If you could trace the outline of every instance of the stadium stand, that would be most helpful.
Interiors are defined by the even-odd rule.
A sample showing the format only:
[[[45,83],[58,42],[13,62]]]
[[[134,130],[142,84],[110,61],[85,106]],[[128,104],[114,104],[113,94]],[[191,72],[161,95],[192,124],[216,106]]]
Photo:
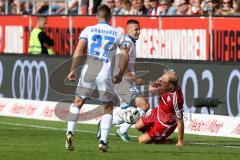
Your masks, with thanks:
[[[147,16],[180,15],[234,15],[240,15],[240,0],[50,0],[0,0],[0,14],[33,14],[56,15],[91,15],[95,14],[97,6],[102,3],[106,4],[111,8],[113,15],[143,15]]]

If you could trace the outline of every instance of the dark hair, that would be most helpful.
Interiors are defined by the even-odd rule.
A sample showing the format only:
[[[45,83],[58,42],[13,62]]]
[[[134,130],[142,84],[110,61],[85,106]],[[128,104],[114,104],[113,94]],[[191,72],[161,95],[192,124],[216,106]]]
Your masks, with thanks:
[[[124,4],[131,4],[130,0],[121,0],[121,3]]]
[[[240,1],[239,0],[235,0],[232,2],[236,3],[237,7],[236,10],[235,8],[236,13],[240,13]]]
[[[131,19],[127,21],[127,25],[132,24],[139,24],[139,21],[132,19]]]
[[[106,20],[110,20],[111,16],[111,11],[109,7],[107,5],[103,4],[104,5],[100,5],[97,9],[97,16],[100,18],[105,18]]]

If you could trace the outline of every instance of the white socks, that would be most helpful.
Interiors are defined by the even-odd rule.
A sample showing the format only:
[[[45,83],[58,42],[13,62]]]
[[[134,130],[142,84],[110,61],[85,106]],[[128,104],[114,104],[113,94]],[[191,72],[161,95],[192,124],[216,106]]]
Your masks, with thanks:
[[[69,131],[73,132],[71,133],[74,134],[74,131],[77,120],[79,119],[80,109],[72,103],[69,109],[70,115],[69,119],[68,120],[67,133],[66,133],[67,135]]]
[[[104,114],[101,119],[100,130],[101,128],[101,136],[100,140],[101,140],[105,143],[107,143],[107,138],[109,134],[112,124],[113,116],[109,114]]]
[[[133,125],[131,124],[124,122],[126,123],[121,124],[119,129],[120,133],[125,133],[129,130],[128,129]],[[141,118],[145,113],[145,110],[141,109],[142,108],[137,108],[137,109],[139,113]]]
[[[122,115],[125,110],[126,109],[121,109],[120,107],[116,107],[113,111],[113,118],[112,125],[119,125],[123,123],[124,121],[122,117],[119,115]]]
[[[125,133],[129,130],[128,129],[133,125],[128,123],[124,122],[126,123],[121,124],[119,129],[120,133]]]
[[[139,113],[141,118],[145,113],[146,111],[145,110],[141,108],[137,108],[137,109]]]

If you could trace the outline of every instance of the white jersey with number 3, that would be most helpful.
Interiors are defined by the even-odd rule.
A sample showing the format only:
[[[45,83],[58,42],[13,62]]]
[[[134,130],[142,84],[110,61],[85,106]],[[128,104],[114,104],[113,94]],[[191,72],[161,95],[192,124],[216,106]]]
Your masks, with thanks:
[[[88,56],[90,56],[96,58],[96,60],[100,60],[103,62],[101,68],[97,74],[97,76],[109,78],[112,78],[113,74],[113,71],[114,63],[113,63],[116,52],[117,49],[124,40],[124,36],[122,32],[119,30],[111,26],[106,22],[101,22],[96,25],[86,27],[81,33],[79,39],[83,39],[87,41],[88,49]],[[83,73],[87,67],[93,67],[86,63],[83,69]]]

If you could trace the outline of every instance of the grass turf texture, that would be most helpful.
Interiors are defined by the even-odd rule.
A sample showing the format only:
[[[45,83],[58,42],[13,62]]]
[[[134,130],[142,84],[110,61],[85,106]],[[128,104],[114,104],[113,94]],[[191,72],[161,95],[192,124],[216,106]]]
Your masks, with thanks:
[[[76,130],[78,130],[75,134],[74,138],[75,150],[73,151],[65,151],[65,133],[66,123],[62,122],[43,121],[17,118],[4,117],[0,117],[0,159],[15,160],[83,160],[85,159],[89,160],[93,159],[122,160],[126,159],[131,160],[162,159],[160,160],[185,160],[189,159],[200,160],[223,160],[240,159],[240,139],[217,137],[201,136],[185,134],[185,146],[181,149],[176,147],[175,144],[165,145],[155,145],[151,144],[143,145],[138,144],[137,139],[133,137],[131,142],[127,143],[123,142],[116,136],[112,134],[109,138],[109,144],[110,148],[108,153],[100,153],[97,149],[98,142],[95,139],[95,133],[97,126],[95,125],[78,124]],[[130,129],[129,134],[136,136],[141,134],[134,129]],[[114,134],[117,127],[113,127],[110,133]],[[176,133],[172,137],[176,139]],[[201,144],[191,144],[197,142]],[[42,125],[42,129],[38,127]]]

